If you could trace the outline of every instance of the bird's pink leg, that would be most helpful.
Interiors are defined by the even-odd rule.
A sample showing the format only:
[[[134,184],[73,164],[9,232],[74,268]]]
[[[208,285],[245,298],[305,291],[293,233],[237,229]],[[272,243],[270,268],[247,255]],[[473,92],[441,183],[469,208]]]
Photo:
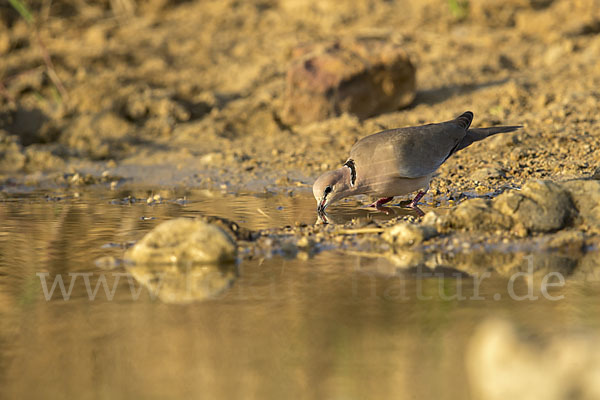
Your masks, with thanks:
[[[388,203],[389,202],[394,198],[392,197],[385,197],[387,198],[382,198],[371,204],[367,207],[372,207],[379,208],[384,204]]]
[[[410,208],[414,209],[420,216],[424,215],[423,211],[419,209],[418,204],[418,203],[422,198],[425,195],[426,191],[419,191],[412,201],[408,206]]]
[[[418,203],[422,198],[425,194],[427,192],[421,191],[419,191],[410,204],[409,207],[413,208],[417,206]]]

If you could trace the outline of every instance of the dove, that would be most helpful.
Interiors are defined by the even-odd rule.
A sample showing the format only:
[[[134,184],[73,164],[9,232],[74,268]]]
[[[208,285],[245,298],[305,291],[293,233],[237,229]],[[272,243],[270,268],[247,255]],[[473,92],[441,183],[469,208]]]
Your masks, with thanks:
[[[424,215],[417,205],[428,189],[433,175],[436,171],[450,156],[476,142],[496,134],[515,131],[523,126],[500,126],[484,128],[470,128],[474,113],[466,111],[455,119],[445,122],[387,130],[362,138],[351,148],[349,157],[341,168],[322,174],[313,184],[313,194],[317,202],[317,212],[322,215],[330,204],[347,197],[362,194],[380,198],[369,206],[382,210],[384,205],[397,196],[418,192],[408,206],[416,211],[419,215]]]

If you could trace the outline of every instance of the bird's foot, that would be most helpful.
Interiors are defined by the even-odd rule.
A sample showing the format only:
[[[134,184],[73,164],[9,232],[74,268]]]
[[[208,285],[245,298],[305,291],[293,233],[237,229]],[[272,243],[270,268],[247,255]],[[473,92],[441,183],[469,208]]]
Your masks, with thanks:
[[[394,198],[392,197],[385,197],[387,198],[382,198],[373,203],[366,207],[373,207],[379,210],[381,210],[383,205],[389,202]]]
[[[421,217],[425,215],[423,211],[418,207],[418,203],[422,198],[425,194],[425,192],[423,191],[419,191],[415,197],[407,206],[407,207],[412,209]]]

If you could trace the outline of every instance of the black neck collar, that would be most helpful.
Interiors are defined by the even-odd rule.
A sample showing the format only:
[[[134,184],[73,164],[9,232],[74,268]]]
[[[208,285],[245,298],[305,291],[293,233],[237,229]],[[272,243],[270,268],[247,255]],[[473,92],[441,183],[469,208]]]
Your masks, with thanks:
[[[351,186],[354,187],[356,180],[356,170],[354,160],[350,159],[348,159],[344,164],[344,166],[349,168],[351,171]]]

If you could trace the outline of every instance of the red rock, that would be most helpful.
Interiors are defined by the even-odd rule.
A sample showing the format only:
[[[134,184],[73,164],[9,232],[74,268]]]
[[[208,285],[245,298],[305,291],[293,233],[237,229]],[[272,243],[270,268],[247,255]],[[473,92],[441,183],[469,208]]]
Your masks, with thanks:
[[[289,124],[304,124],[337,116],[345,112],[354,114],[360,118],[367,118],[381,113],[395,111],[410,104],[415,96],[415,69],[406,53],[400,47],[381,40],[369,40],[338,41],[332,44],[314,46],[294,51],[295,58],[288,69],[282,119]]]

